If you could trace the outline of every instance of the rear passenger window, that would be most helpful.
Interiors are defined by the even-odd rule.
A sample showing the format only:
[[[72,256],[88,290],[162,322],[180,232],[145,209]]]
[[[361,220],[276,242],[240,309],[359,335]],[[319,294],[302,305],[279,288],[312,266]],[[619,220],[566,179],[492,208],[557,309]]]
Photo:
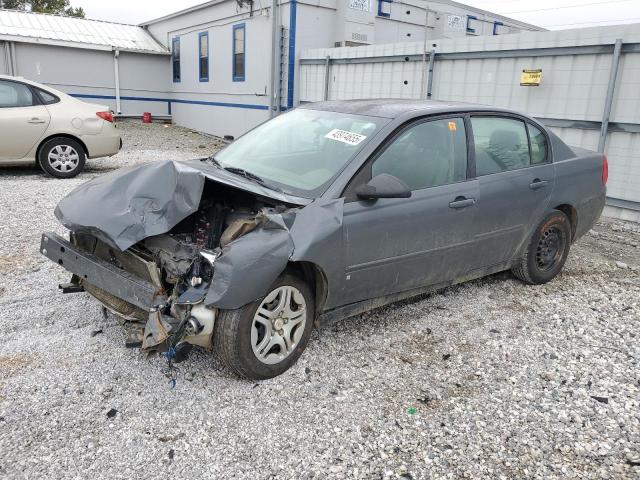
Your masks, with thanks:
[[[413,190],[458,182],[466,179],[467,157],[465,128],[463,120],[458,118],[445,119],[422,122],[408,128],[399,135],[382,153],[372,164],[372,177],[386,172],[402,180]]]
[[[476,173],[479,176],[517,169],[529,166],[530,162],[527,133],[524,122],[519,120],[495,117],[471,117],[475,145]]]
[[[0,80],[0,108],[10,108],[31,106],[34,104],[33,100],[33,96],[30,88],[23,84],[15,82]]]
[[[547,146],[547,142],[546,137],[541,130],[531,124],[527,124],[529,132],[529,136],[531,145],[531,161],[532,165],[536,165],[545,163],[548,161]]]
[[[56,103],[60,100],[55,96],[41,89],[37,89],[38,93],[42,100],[45,105],[48,105]]]

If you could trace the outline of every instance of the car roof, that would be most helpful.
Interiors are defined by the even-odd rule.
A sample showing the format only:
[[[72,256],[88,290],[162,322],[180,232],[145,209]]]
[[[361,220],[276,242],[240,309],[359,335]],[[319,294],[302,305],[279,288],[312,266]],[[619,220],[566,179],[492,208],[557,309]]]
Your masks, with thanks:
[[[369,116],[389,118],[393,119],[409,112],[418,112],[426,114],[433,114],[468,111],[483,111],[509,113],[517,113],[511,110],[470,103],[407,99],[359,99],[355,100],[326,101],[302,104],[299,108]]]
[[[18,82],[26,84],[40,88],[50,89],[50,87],[46,86],[23,77],[19,76],[0,75],[0,79]]]
[[[39,83],[28,79],[23,77],[18,76],[0,75],[0,80],[6,80],[13,81],[33,86],[46,91],[60,97],[70,98],[74,98],[66,93],[44,84]]]

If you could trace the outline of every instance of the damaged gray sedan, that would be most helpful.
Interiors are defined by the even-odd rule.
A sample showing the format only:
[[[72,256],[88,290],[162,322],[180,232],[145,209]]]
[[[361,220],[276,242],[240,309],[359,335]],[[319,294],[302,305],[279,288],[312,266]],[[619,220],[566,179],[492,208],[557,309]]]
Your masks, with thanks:
[[[140,325],[142,348],[184,355],[194,345],[216,351],[223,363],[240,376],[258,379],[280,375],[300,357],[315,325],[351,316],[399,300],[510,268],[518,278],[533,284],[548,282],[561,271],[572,242],[590,229],[603,210],[607,167],[604,155],[572,149],[535,120],[514,112],[471,105],[392,100],[311,103],[260,125],[214,156],[185,162],[164,161],[120,170],[97,178],[75,189],[60,202],[54,214],[71,233],[68,240],[53,233],[43,233],[40,252],[72,273],[71,282],[60,286],[66,293],[86,291],[117,315]]]

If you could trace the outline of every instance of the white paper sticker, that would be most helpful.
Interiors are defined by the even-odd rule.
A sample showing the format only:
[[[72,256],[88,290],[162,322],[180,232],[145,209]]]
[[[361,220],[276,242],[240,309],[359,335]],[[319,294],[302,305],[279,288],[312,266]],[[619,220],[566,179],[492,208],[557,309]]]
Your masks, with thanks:
[[[334,140],[351,145],[357,145],[363,141],[366,137],[366,136],[351,132],[343,130],[338,129],[334,129],[326,134],[325,137]]]
[[[370,0],[349,0],[349,8],[351,9],[358,10],[366,12],[370,12],[371,8],[370,7]]]

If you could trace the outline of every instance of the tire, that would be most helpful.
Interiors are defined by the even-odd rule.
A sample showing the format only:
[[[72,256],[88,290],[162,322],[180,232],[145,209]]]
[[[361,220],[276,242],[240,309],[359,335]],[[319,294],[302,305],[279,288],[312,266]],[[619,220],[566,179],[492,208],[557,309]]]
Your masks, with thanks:
[[[240,377],[257,380],[272,378],[281,374],[291,367],[298,359],[307,345],[313,326],[315,315],[315,307],[314,298],[307,284],[297,275],[285,272],[273,284],[266,295],[258,300],[239,309],[231,310],[221,310],[215,322],[214,345],[217,356],[228,369]],[[289,308],[278,311],[278,307],[285,306],[287,292],[289,292]],[[300,320],[300,304],[304,300],[304,320]],[[293,311],[291,305],[299,307]],[[278,317],[279,311],[284,316]]]
[[[548,282],[558,275],[562,269],[569,253],[571,241],[571,229],[570,222],[565,213],[553,209],[536,227],[525,252],[521,259],[512,269],[513,274],[522,281],[531,284],[543,284]]]
[[[86,155],[82,146],[78,141],[65,137],[55,137],[48,140],[41,146],[38,156],[38,161],[41,167],[47,174],[56,178],[71,178],[76,176],[83,170],[86,159]]]

